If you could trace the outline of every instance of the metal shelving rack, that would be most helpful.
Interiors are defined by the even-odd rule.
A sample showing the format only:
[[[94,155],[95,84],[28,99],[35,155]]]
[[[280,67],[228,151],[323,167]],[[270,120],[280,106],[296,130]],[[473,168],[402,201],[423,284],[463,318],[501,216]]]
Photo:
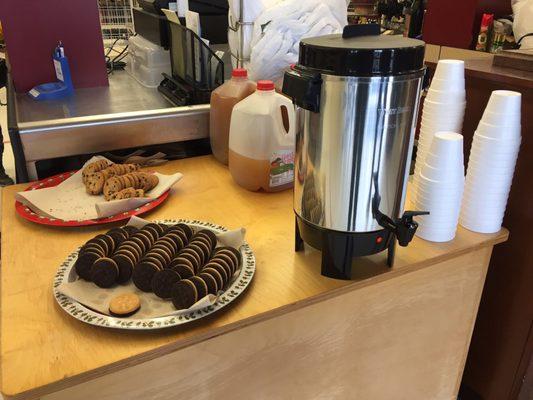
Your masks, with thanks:
[[[98,0],[98,4],[102,34],[104,40],[128,39],[134,32],[134,27],[132,10],[135,0]]]

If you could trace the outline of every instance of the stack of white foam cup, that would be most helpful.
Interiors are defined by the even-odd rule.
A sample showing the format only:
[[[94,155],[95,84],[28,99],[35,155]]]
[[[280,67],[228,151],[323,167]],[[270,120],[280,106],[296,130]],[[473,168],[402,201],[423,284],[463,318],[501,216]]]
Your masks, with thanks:
[[[473,141],[469,157],[465,188],[460,216],[460,224],[470,230],[482,233],[493,233],[500,230],[505,212],[521,141],[521,93],[503,90],[499,90],[492,93],[481,120],[474,135]]]
[[[462,132],[462,127],[466,102],[464,68],[464,61],[458,60],[440,60],[437,65],[436,70],[424,102],[423,107],[413,182],[414,188],[418,185],[420,174],[427,154],[431,146],[433,138],[436,132],[446,131],[457,132]]]
[[[462,135],[452,132],[439,132],[435,134],[420,172],[418,184],[415,188],[415,210],[430,211],[430,215],[417,217],[418,227],[416,235],[426,240],[437,242],[446,242],[452,240],[455,236],[457,228],[465,180],[464,174],[463,139]]]

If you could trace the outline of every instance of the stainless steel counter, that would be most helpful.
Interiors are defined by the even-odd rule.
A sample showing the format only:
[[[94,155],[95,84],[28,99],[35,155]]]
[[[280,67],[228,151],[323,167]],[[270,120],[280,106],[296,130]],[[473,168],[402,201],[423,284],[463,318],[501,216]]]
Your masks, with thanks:
[[[14,104],[10,104],[10,110],[12,114],[10,130],[18,130],[28,173],[30,179],[36,179],[35,162],[46,159],[151,145],[199,139],[208,137],[209,117],[209,105],[174,107],[162,97],[156,89],[147,88],[141,85],[124,71],[115,71],[109,78],[109,87],[78,89],[72,97],[63,100],[38,102],[21,93],[12,97]]]

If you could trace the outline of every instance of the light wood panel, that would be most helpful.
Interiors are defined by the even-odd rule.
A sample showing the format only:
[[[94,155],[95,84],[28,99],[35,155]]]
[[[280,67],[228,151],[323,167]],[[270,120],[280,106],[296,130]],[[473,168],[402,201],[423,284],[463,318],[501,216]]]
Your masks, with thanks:
[[[97,379],[42,398],[42,400],[81,400],[91,398],[103,400],[143,400],[152,398],[171,399],[288,399],[455,400],[491,250],[485,248],[401,277],[366,287],[239,330],[163,356],[159,358]]]
[[[425,51],[424,61],[429,62],[434,62],[434,63],[438,62],[440,54],[441,48],[441,46],[437,45],[430,44],[426,44]]]
[[[457,59],[466,61],[471,60],[483,60],[490,59],[490,60],[494,57],[493,54],[485,52],[471,50],[465,49],[442,46],[440,53],[440,59]]]
[[[351,282],[328,279],[320,275],[320,253],[311,249],[299,254],[293,251],[294,220],[291,191],[275,194],[252,193],[238,187],[233,182],[226,168],[209,156],[172,162],[156,169],[163,173],[181,171],[185,175],[166,203],[149,215],[148,219],[187,218],[211,221],[232,228],[247,227],[247,238],[257,257],[257,273],[247,293],[228,310],[214,317],[183,327],[155,332],[134,333],[92,327],[71,318],[56,305],[52,295],[51,283],[56,270],[68,253],[97,233],[103,232],[111,227],[63,229],[39,226],[18,218],[14,210],[14,193],[24,186],[7,187],[3,191],[2,214],[2,252],[0,312],[1,390],[6,395],[29,398],[52,392],[149,360],[230,331],[283,314],[331,297],[397,278],[403,275],[506,240],[507,230],[491,235],[476,234],[460,228],[454,241],[442,244],[431,243],[416,238],[409,247],[399,249],[393,270],[384,269],[384,254],[358,261],[359,278]]]

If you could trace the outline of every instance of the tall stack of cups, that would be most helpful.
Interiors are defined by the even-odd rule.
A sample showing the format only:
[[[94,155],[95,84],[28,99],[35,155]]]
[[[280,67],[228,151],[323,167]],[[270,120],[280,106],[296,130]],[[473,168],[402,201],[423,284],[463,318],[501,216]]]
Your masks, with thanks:
[[[444,131],[461,132],[466,102],[465,89],[464,66],[464,61],[458,60],[440,60],[437,65],[436,70],[424,102],[418,144],[413,185],[416,187],[419,181],[419,177],[427,154],[429,150],[434,136],[436,132]]]
[[[435,135],[425,159],[419,178],[419,183],[415,190],[415,209],[430,212],[427,216],[417,217],[418,227],[416,235],[426,240],[437,242],[444,242],[452,240],[455,236],[457,228],[464,186],[463,135],[451,132],[439,132]]]
[[[482,233],[493,233],[500,230],[506,207],[521,141],[521,93],[503,90],[499,90],[492,93],[481,120],[474,135],[473,141],[470,153],[464,195],[460,217],[460,224],[470,230]]]

